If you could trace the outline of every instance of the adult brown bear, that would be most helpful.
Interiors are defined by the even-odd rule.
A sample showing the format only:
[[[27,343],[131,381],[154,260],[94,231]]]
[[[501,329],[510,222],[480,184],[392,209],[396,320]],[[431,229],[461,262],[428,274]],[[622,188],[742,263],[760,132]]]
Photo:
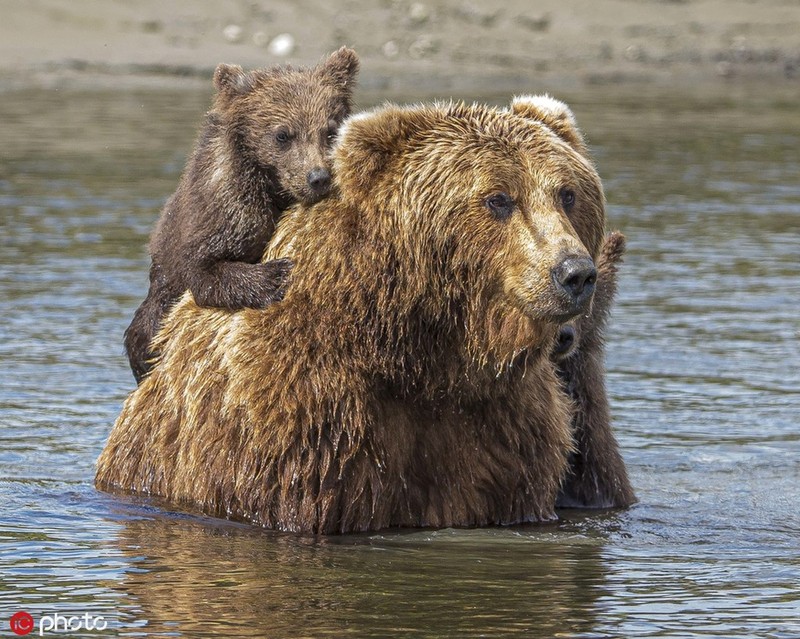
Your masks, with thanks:
[[[571,406],[550,358],[559,327],[590,308],[605,219],[602,186],[565,105],[525,97],[507,109],[451,104],[407,107],[387,106],[348,119],[334,150],[334,191],[314,206],[297,206],[282,220],[265,258],[289,257],[295,265],[286,299],[266,308],[229,312],[198,307],[188,294],[166,320],[156,344],[162,359],[126,402],[98,463],[96,482],[99,488],[147,493],[215,515],[245,520],[276,529],[317,533],[337,533],[400,526],[468,526],[551,520],[572,447]]]

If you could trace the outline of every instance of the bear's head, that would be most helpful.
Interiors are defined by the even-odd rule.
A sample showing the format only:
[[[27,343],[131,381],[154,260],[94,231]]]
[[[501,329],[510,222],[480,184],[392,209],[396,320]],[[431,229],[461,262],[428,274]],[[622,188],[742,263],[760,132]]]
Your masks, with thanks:
[[[361,225],[374,246],[385,246],[392,257],[392,287],[396,298],[406,300],[404,312],[427,316],[429,326],[448,316],[465,329],[471,357],[503,367],[526,348],[549,346],[557,326],[586,311],[592,299],[596,275],[593,259],[599,252],[605,219],[602,185],[567,107],[548,98],[544,109],[537,98],[519,98],[508,110],[476,105],[450,104],[404,107],[389,105],[350,118],[344,125],[334,152],[334,171],[340,198],[358,218],[351,225]]]
[[[248,159],[251,165],[265,172],[286,204],[296,201],[312,203],[328,194],[331,182],[329,151],[341,123],[351,110],[352,93],[359,64],[357,53],[343,46],[314,68],[296,68],[281,66],[247,72],[237,65],[220,64],[213,75],[217,93],[212,117],[226,131],[234,146],[234,152]]]

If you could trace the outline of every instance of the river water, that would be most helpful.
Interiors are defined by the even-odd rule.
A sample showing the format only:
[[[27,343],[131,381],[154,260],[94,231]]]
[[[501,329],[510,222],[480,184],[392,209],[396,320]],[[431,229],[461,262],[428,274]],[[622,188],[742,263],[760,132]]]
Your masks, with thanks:
[[[94,491],[93,464],[133,382],[122,352],[122,332],[147,288],[146,236],[165,197],[173,190],[209,99],[208,91],[19,91],[0,94],[0,381],[0,635],[9,636],[9,617],[24,609],[38,625],[73,615],[73,637],[104,618],[102,636],[173,637],[722,637],[800,637],[800,120],[795,102],[769,97],[621,96],[600,88],[568,97],[588,137],[606,185],[611,225],[628,235],[629,250],[608,338],[608,379],[616,430],[640,503],[624,512],[562,511],[559,524],[483,530],[397,531],[327,539],[297,537],[184,514]]]

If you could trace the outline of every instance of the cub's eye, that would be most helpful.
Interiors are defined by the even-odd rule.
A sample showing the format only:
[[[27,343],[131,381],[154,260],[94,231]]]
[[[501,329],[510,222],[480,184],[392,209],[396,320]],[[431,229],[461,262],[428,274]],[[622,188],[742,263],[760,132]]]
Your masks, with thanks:
[[[487,197],[485,201],[485,205],[491,212],[496,219],[501,220],[507,220],[512,214],[515,207],[515,203],[512,197],[508,194],[504,192],[498,192]]]
[[[292,137],[289,131],[285,129],[280,129],[275,132],[274,137],[275,141],[280,145],[286,145],[291,141]]]
[[[327,142],[330,143],[336,138],[340,124],[338,120],[334,119],[327,120],[326,128],[324,130],[324,135]]]
[[[565,211],[568,212],[572,210],[575,204],[576,200],[576,196],[574,191],[568,188],[563,188],[559,194],[562,206]]]

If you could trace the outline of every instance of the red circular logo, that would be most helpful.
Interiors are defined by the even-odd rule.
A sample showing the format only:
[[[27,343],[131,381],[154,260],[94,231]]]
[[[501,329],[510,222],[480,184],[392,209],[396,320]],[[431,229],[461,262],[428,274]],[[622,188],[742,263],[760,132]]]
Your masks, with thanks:
[[[19,611],[12,616],[10,620],[10,629],[17,635],[27,635],[34,629],[34,619],[30,614],[24,611]]]

